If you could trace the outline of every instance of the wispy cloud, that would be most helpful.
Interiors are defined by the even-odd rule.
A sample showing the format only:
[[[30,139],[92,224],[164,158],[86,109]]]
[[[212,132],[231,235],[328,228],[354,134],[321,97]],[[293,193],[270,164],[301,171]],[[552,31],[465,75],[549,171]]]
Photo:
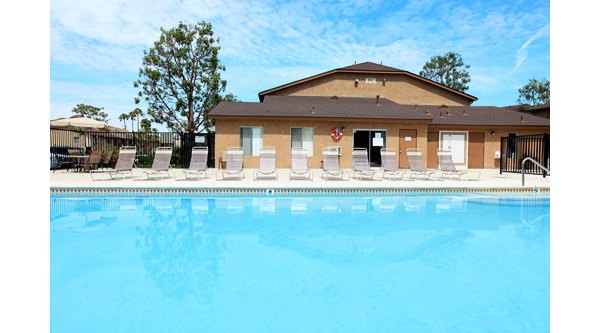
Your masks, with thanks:
[[[134,96],[124,96],[132,91],[131,84],[137,77],[143,54],[160,35],[160,27],[171,28],[181,21],[193,24],[203,19],[213,24],[215,35],[221,39],[220,60],[228,68],[223,75],[228,81],[228,91],[247,101],[257,101],[257,92],[317,73],[363,61],[372,61],[418,73],[425,62],[432,56],[450,51],[462,53],[464,61],[472,65],[471,75],[475,78],[519,68],[527,56],[535,56],[529,47],[535,40],[548,35],[549,0],[514,3],[491,4],[487,2],[467,4],[460,1],[414,0],[405,2],[385,1],[365,1],[227,0],[217,1],[178,0],[144,1],[90,0],[86,1],[52,0],[51,5],[51,77],[52,99],[59,99],[63,105],[82,103],[85,96],[75,93],[63,94],[61,88],[67,81],[79,84],[78,90],[91,92],[100,85],[121,87],[121,92],[101,101],[113,119],[119,116],[111,109],[120,103],[128,107]],[[514,61],[514,54],[506,51],[519,48],[524,56]],[[71,110],[54,110],[60,105],[53,103],[50,115]],[[480,68],[489,68],[488,73],[477,73]],[[487,95],[495,92],[485,89]],[[535,73],[541,77],[547,73]],[[482,102],[486,96],[478,96]]]
[[[516,62],[515,66],[511,69],[511,73],[515,72],[528,57],[528,49],[531,44],[537,39],[546,36],[548,36],[550,32],[549,28],[551,27],[547,24],[541,28],[530,38],[517,50],[516,55]]]

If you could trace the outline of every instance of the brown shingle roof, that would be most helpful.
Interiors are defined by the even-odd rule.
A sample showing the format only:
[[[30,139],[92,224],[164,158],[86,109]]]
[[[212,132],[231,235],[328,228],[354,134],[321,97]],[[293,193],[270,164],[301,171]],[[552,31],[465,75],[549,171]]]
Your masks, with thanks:
[[[209,114],[209,118],[223,116],[273,117],[329,118],[385,119],[394,119],[431,120],[433,116],[414,112],[413,108],[405,107],[383,98],[379,98],[379,104],[376,103],[376,98],[336,97],[290,96],[266,96],[263,103],[239,102],[220,102]]]
[[[532,111],[548,109],[550,108],[550,102],[547,102],[542,104],[534,106],[527,104],[523,104],[507,106],[505,107],[513,110],[524,111]]]
[[[441,107],[437,105],[427,106],[401,105],[383,98],[379,98],[379,105],[376,104],[376,98],[327,97],[293,96],[266,96],[264,102],[260,103],[250,102],[221,102],[208,114],[209,118],[218,118],[223,116],[260,117],[332,118],[343,118],[372,120],[377,119],[402,120],[424,120],[436,125],[478,125],[501,126],[550,126],[549,120],[504,108],[489,106],[448,106]]]
[[[338,68],[338,70],[344,70],[361,71],[374,72],[379,71],[392,72],[396,71],[397,72],[403,72],[405,71],[399,69],[370,62],[366,62],[362,63],[349,66]]]
[[[434,115],[432,124],[441,125],[479,125],[502,126],[550,126],[549,119],[542,118],[519,112],[506,108],[490,106],[470,106],[466,107],[460,106],[449,106],[445,108],[438,106],[420,106],[419,109],[427,110]]]

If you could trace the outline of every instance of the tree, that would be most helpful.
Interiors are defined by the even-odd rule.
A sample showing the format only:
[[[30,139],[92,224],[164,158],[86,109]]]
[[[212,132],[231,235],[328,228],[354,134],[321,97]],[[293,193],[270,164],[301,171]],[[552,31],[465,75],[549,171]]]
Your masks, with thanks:
[[[141,127],[143,132],[157,132],[157,129],[151,127],[152,122],[148,119],[144,118],[142,119],[141,120]]]
[[[208,120],[207,115],[216,105],[222,101],[240,102],[235,95],[231,93],[227,93],[227,94],[223,96],[219,95],[214,101],[214,105],[210,106],[209,110],[204,116],[204,120],[205,128],[207,132],[210,132],[214,126],[214,120],[209,119]]]
[[[218,54],[220,49],[218,45],[219,39],[213,38],[212,25],[203,21],[193,26],[181,23],[176,27],[169,30],[161,29],[161,36],[148,51],[144,51],[143,66],[139,71],[139,79],[134,82],[134,87],[141,88],[135,101],[137,104],[143,96],[148,105],[147,113],[153,122],[164,124],[173,131],[190,133],[199,131],[206,128],[206,113],[215,106],[221,92],[225,90],[226,80],[221,80],[220,71],[225,70],[224,66],[219,65]]]
[[[442,56],[434,56],[425,64],[419,74],[419,75],[459,91],[464,92],[469,89],[468,84],[471,80],[469,72],[467,71],[470,67],[470,65],[465,65],[460,54],[452,52],[448,52]]]
[[[122,114],[117,118],[121,121],[123,121],[125,131],[126,129],[127,131],[126,120],[130,119],[130,118],[129,114],[125,113]]]
[[[79,116],[85,117],[100,121],[107,122],[108,120],[108,113],[102,112],[103,108],[101,107],[97,107],[85,104],[77,104],[72,110],[73,113]]]
[[[550,82],[545,78],[538,81],[536,78],[532,78],[522,88],[518,89],[519,96],[516,103],[523,104],[528,104],[534,106],[538,105],[543,104],[550,101]]]
[[[129,116],[132,121],[132,131],[133,129],[133,120],[136,119],[137,121],[137,131],[139,131],[140,127],[140,121],[139,117],[144,114],[142,110],[140,108],[136,108],[130,112],[129,115]]]

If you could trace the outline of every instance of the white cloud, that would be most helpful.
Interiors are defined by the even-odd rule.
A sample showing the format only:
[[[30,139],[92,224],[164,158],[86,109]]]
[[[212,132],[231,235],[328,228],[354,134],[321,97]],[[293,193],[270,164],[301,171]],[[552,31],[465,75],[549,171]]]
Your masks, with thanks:
[[[487,73],[476,72],[489,66],[501,75],[514,65],[513,54],[506,51],[521,46],[524,57],[519,58],[515,69],[524,61],[531,43],[544,35],[549,21],[548,12],[543,5],[532,9],[510,4],[492,8],[486,3],[478,3],[467,6],[460,2],[434,1],[411,1],[405,4],[386,1],[350,1],[346,2],[300,1],[235,1],[231,0],[215,1],[182,0],[146,1],[141,0],[121,1],[94,0],[84,1],[52,0],[51,5],[51,64],[54,80],[79,81],[77,88],[83,92],[97,89],[98,82],[113,84],[121,89],[115,96],[126,94],[121,98],[106,96],[102,101],[105,105],[122,103],[128,108],[135,95],[130,82],[136,78],[143,54],[160,35],[160,27],[172,28],[180,21],[191,23],[204,20],[212,23],[216,36],[221,38],[220,60],[228,68],[223,76],[228,80],[228,91],[244,99],[255,100],[259,91],[332,69],[350,65],[356,62],[371,61],[417,73],[431,56],[453,51],[461,53],[465,62],[472,65],[471,77],[486,77]],[[52,98],[56,99],[67,93],[56,87],[65,84],[52,82]],[[539,29],[524,45],[519,42],[532,35],[532,26],[538,27],[546,24],[546,29]],[[59,70],[69,70],[69,77],[65,78]]]
[[[528,49],[532,42],[539,38],[544,37],[549,35],[549,23],[541,28],[530,38],[517,50],[516,55],[516,62],[515,66],[511,69],[511,73],[516,71],[527,58],[528,56]]]

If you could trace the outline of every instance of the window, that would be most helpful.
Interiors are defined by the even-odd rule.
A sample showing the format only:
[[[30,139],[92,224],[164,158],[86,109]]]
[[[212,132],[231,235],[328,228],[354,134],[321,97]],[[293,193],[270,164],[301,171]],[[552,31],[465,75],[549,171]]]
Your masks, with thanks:
[[[307,156],[313,156],[313,128],[291,128],[291,148],[303,148],[307,150]]]
[[[259,151],[263,145],[263,127],[240,127],[240,145],[243,149],[244,153],[244,156],[259,156]]]

